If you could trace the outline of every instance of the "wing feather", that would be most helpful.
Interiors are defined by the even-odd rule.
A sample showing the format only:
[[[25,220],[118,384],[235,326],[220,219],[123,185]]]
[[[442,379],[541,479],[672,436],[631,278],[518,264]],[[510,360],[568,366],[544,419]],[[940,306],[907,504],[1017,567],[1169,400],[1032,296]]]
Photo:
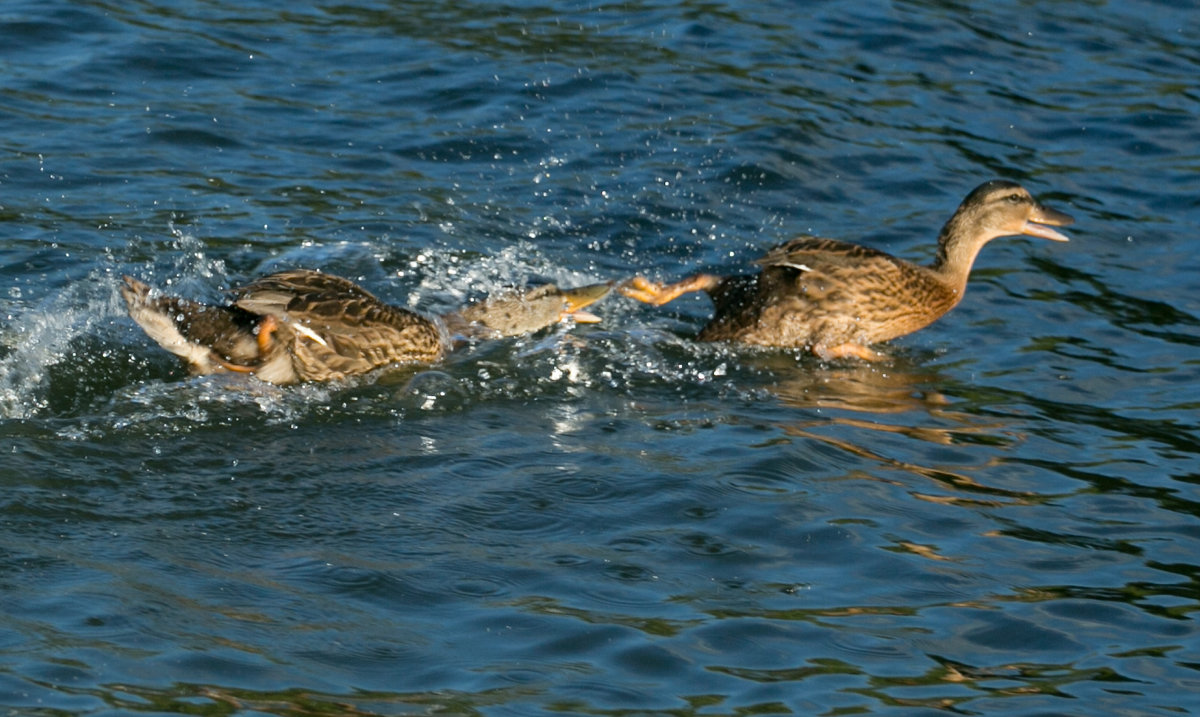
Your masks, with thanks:
[[[445,338],[439,326],[421,314],[387,304],[350,280],[313,271],[297,270],[270,275],[233,290],[236,306],[252,313],[272,316],[291,329],[295,337],[291,350],[306,378],[336,378],[363,372],[392,363],[432,362],[440,359],[445,349]]]

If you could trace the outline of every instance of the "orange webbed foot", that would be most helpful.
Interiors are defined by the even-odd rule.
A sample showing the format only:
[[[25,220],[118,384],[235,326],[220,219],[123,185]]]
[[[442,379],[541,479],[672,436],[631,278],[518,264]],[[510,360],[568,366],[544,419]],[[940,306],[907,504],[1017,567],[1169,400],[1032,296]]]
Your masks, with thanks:
[[[210,356],[211,360],[218,365],[228,371],[239,373],[253,373],[258,369],[258,365],[245,365],[232,363],[217,355],[215,351],[211,351]]]
[[[665,285],[650,281],[641,276],[635,276],[618,287],[618,291],[623,295],[639,301],[657,306],[663,305],[686,293],[711,290],[720,283],[721,278],[713,275],[705,274],[698,274],[673,284]]]
[[[662,294],[663,286],[658,283],[650,281],[639,275],[628,280],[618,286],[618,293],[644,303],[659,305],[658,298]]]

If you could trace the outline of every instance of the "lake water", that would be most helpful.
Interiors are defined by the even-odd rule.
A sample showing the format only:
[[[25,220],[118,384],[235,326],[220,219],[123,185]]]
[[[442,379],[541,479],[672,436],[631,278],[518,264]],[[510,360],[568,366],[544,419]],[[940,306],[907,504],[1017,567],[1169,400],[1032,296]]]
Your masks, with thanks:
[[[1200,25],[1189,2],[947,2],[344,2],[12,0],[0,12],[0,714],[26,715],[202,714],[207,715],[1163,715],[1200,714],[1200,258]],[[189,377],[126,317],[116,289],[123,273],[205,301],[266,271],[307,266],[350,277],[391,302],[439,313],[507,285],[744,271],[769,247],[803,232],[842,238],[928,261],[938,229],[968,190],[990,177],[1011,178],[1077,219],[1068,245],[1027,238],[997,239],[982,252],[964,303],[933,327],[889,344],[885,363],[836,362],[689,340],[712,312],[703,295],[656,309],[614,295],[596,308],[605,322],[468,347],[438,366],[376,375],[345,384],[279,388],[236,377]]]

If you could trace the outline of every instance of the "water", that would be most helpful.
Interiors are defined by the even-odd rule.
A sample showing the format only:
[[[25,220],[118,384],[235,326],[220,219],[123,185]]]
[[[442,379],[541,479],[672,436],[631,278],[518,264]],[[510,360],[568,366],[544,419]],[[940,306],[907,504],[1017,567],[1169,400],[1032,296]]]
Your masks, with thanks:
[[[1200,33],[1188,8],[1171,2],[445,3],[62,2],[8,2],[0,14],[0,452],[0,704],[7,715],[144,714],[1178,715],[1200,713],[1197,627],[1200,454],[1200,281],[1193,243],[1200,218]],[[613,297],[597,308],[605,323],[472,346],[438,366],[330,386],[274,387],[227,377],[189,378],[125,318],[116,289],[124,272],[204,300],[265,271],[310,266],[357,279],[387,300],[437,313],[506,285],[741,270],[774,243],[812,231],[927,260],[936,231],[966,191],[993,175],[1014,179],[1078,219],[1068,245],[1004,238],[983,250],[964,304],[929,329],[891,344],[887,363],[871,366],[690,342],[711,311],[703,296],[656,309]]]

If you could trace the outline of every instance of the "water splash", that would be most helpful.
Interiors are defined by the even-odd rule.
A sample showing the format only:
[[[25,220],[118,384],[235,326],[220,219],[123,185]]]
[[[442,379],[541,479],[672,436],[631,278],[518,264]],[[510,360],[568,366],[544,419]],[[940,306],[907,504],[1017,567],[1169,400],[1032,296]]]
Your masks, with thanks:
[[[68,280],[63,287],[38,303],[14,303],[0,337],[0,419],[26,419],[59,414],[65,404],[75,409],[112,383],[127,384],[130,378],[146,371],[145,361],[126,347],[123,332],[134,332],[125,320],[126,309],[116,289],[121,273],[136,273],[152,281],[157,274],[165,277],[161,283],[187,292],[196,282],[226,273],[224,262],[209,256],[202,241],[169,222],[171,268],[158,272],[152,263],[138,268],[125,267],[112,251],[105,250],[103,262],[93,267],[85,276]],[[141,240],[134,238],[129,246],[136,247]],[[19,288],[12,298],[19,300]]]
[[[0,418],[29,419],[45,411],[50,402],[46,389],[51,369],[67,359],[83,359],[75,355],[75,346],[79,339],[93,334],[123,312],[117,304],[116,293],[110,289],[114,280],[110,267],[100,267],[35,308],[23,312],[19,310],[11,316],[11,322],[0,341],[4,351],[0,361]]]
[[[561,286],[573,286],[594,283],[606,279],[589,272],[568,269],[556,264],[541,254],[531,241],[519,241],[504,248],[497,253],[481,256],[471,256],[439,248],[431,248],[418,253],[409,261],[409,271],[420,278],[408,301],[410,308],[430,312],[432,304],[443,303],[450,307],[455,307],[502,289],[542,283],[555,283]]]
[[[217,376],[184,378],[171,357],[159,351],[129,322],[117,289],[121,273],[135,273],[173,293],[200,298],[212,297],[226,272],[222,261],[211,258],[201,241],[172,227],[174,252],[140,267],[129,267],[112,260],[37,305],[18,310],[0,340],[0,419],[66,419],[54,429],[63,438],[84,438],[119,431],[180,433],[202,426],[246,420],[276,424],[372,415],[401,417],[460,411],[486,401],[548,399],[571,401],[596,392],[627,397],[652,386],[689,394],[739,392],[736,363],[721,347],[701,346],[667,332],[636,325],[635,308],[611,298],[598,309],[605,321],[597,327],[558,326],[531,336],[469,345],[438,365],[387,370],[335,385],[278,388],[244,377]],[[422,250],[401,273],[414,309],[438,314],[503,288],[551,281],[568,287],[600,280],[594,273],[564,268],[542,255],[533,243],[519,242],[491,255]]]

